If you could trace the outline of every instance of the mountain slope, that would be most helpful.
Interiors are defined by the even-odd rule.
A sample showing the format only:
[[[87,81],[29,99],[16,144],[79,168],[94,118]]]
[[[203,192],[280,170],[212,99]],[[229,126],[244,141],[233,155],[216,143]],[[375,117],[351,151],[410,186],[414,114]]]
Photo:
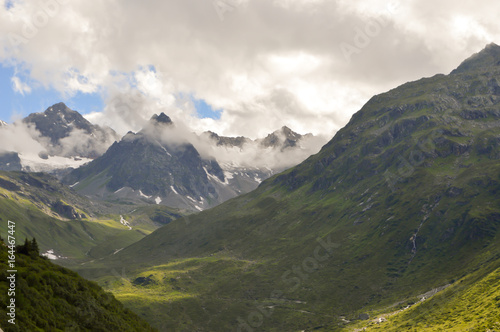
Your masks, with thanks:
[[[80,196],[70,189],[62,185],[55,177],[42,173],[0,172],[0,231],[5,235],[8,230],[7,220],[15,222],[18,236],[21,240],[25,237],[36,237],[42,252],[46,253],[63,264],[73,264],[79,261],[99,258],[111,254],[120,249],[137,241],[157,228],[181,216],[178,212],[170,210],[165,207],[157,207],[125,206],[97,203]]]
[[[32,249],[23,254],[17,252],[15,261],[16,271],[15,302],[15,324],[8,323],[7,308],[12,298],[8,298],[9,282],[7,270],[8,252],[6,245],[2,241],[0,245],[0,262],[2,278],[0,278],[1,325],[4,332],[18,331],[154,331],[145,321],[129,310],[124,308],[111,294],[105,292],[96,284],[83,279],[73,272],[53,264],[46,259],[39,257],[37,252]]]
[[[128,267],[130,281],[149,273],[155,281],[145,289],[171,297],[177,307],[190,308],[190,312],[205,312],[211,319],[211,328],[206,328],[202,320],[186,314],[174,327],[204,330],[249,330],[256,328],[268,331],[299,330],[339,330],[346,316],[350,320],[365,317],[364,312],[389,305],[447,284],[489,262],[500,263],[498,233],[500,218],[500,97],[496,89],[500,66],[473,66],[468,71],[436,76],[405,84],[386,93],[373,97],[321,151],[298,166],[266,181],[254,192],[238,197],[210,210],[170,224],[120,252],[80,273],[103,281],[106,276],[102,266]],[[171,308],[133,286],[143,300],[124,302],[139,312],[152,305],[162,306],[165,320],[172,320]],[[117,294],[126,286],[108,285]],[[179,286],[168,278],[182,280]]]

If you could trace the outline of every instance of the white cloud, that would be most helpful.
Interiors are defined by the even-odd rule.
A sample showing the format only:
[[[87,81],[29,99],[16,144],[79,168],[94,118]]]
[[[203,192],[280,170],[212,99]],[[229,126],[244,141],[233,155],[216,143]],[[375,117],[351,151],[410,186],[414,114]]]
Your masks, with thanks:
[[[16,76],[11,77],[11,81],[13,85],[13,89],[15,92],[20,94],[23,95],[31,93],[31,87],[26,83],[22,82],[20,78]]]
[[[476,1],[427,0],[387,1],[307,0],[266,0],[224,1],[231,7],[218,12],[210,0],[161,1],[145,0],[140,2],[111,0],[94,2],[79,0],[54,0],[45,2],[17,1],[11,9],[0,7],[0,62],[30,69],[30,79],[55,88],[70,95],[78,91],[103,93],[107,102],[104,113],[91,114],[88,118],[107,124],[120,131],[135,130],[155,112],[164,111],[174,119],[200,131],[210,129],[224,135],[246,135],[255,139],[285,125],[302,133],[310,132],[332,136],[373,95],[387,90],[407,81],[441,72],[446,73],[457,67],[462,60],[491,42],[500,43],[500,27],[497,23],[500,1],[484,0],[479,6]],[[179,96],[190,96],[205,100],[215,108],[223,110],[220,120],[198,119],[193,115],[193,104]],[[341,46],[352,45],[357,49],[347,62]],[[142,96],[127,107],[123,105],[136,89]],[[19,91],[29,92],[25,86],[19,81]],[[53,3],[50,10],[40,4]],[[117,107],[116,98],[123,102]]]

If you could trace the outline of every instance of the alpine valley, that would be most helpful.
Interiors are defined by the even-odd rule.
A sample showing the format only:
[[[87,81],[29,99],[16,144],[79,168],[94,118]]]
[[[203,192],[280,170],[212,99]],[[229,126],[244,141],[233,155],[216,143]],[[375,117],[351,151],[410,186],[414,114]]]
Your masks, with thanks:
[[[52,106],[42,115],[27,117],[22,123],[35,123],[28,132],[44,146],[46,153],[36,157],[44,161],[62,157],[83,163],[50,174],[13,171],[27,169],[21,152],[9,148],[0,163],[7,171],[0,173],[0,214],[3,235],[5,220],[16,220],[18,236],[35,237],[41,252],[112,293],[107,295],[93,283],[87,284],[69,271],[61,270],[33,253],[21,257],[22,269],[37,268],[43,277],[23,283],[23,292],[51,292],[47,286],[62,280],[52,292],[54,298],[65,295],[60,286],[82,289],[82,299],[53,300],[50,305],[64,304],[66,317],[78,313],[70,323],[86,331],[85,315],[92,317],[117,317],[109,326],[134,331],[147,331],[142,319],[161,331],[500,331],[500,85],[500,46],[492,44],[463,62],[448,75],[441,74],[411,82],[371,98],[321,150],[293,168],[289,161],[302,159],[314,137],[295,133],[286,126],[262,139],[252,140],[242,137],[222,137],[212,132],[181,136],[178,125],[165,114],[154,115],[139,133],[129,133],[118,140],[112,129],[80,124],[81,119],[61,104]],[[26,330],[61,329],[61,319],[52,325],[53,318],[37,318],[41,309],[31,303],[23,314]],[[270,159],[253,158],[254,165],[234,158],[239,153],[246,156],[271,155]],[[72,136],[90,135],[84,146],[73,144]],[[40,123],[52,114],[63,122],[51,121],[58,129]],[[71,283],[64,281],[60,275],[71,277]],[[83,303],[84,312],[73,309]],[[15,125],[2,125],[0,131]]]

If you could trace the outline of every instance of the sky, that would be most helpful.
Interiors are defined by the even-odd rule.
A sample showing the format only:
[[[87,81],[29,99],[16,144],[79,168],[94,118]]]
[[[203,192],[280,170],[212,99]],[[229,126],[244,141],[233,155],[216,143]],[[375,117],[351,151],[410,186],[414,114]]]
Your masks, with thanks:
[[[373,95],[385,92],[403,83],[439,73],[448,73],[465,59],[492,42],[500,44],[499,1],[403,0],[399,1],[355,0],[178,0],[152,1],[110,0],[94,1],[72,0],[47,0],[35,1],[5,0],[0,8],[0,119],[11,122],[32,112],[40,112],[56,102],[63,101],[95,123],[109,125],[119,132],[137,131],[152,114],[162,112],[197,132],[208,130],[230,136],[262,137],[285,125],[300,133],[311,133],[332,137]]]

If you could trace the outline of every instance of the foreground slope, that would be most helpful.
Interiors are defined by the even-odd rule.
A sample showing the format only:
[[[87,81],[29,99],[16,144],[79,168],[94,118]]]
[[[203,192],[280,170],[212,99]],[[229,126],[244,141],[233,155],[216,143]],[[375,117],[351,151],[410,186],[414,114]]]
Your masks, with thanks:
[[[37,252],[31,249],[23,254],[17,253],[15,261],[17,273],[15,273],[16,279],[15,296],[8,297],[9,283],[7,279],[7,270],[8,250],[2,240],[0,247],[0,269],[2,276],[0,280],[0,300],[1,304],[0,313],[0,327],[4,332],[16,331],[154,331],[146,322],[129,310],[124,308],[111,294],[105,292],[95,283],[83,279],[73,272],[53,264],[46,259],[38,256]],[[11,298],[15,299],[16,308],[14,317],[7,316],[7,307],[10,303]],[[13,325],[6,320],[15,318]]]
[[[365,331],[385,331],[389,332],[406,331],[495,331],[500,329],[500,285],[498,281],[500,277],[500,268],[497,267],[492,273],[486,273],[481,269],[459,280],[445,290],[433,296],[428,300],[422,297],[401,305],[402,309],[395,311],[374,313],[369,322],[363,322],[359,324],[358,328],[365,328]],[[345,329],[348,331],[353,329]]]
[[[86,267],[80,273],[98,280],[134,310],[146,314],[149,320],[162,330],[251,331],[337,330],[345,327],[346,322],[368,317],[368,312],[404,301],[435,288],[455,283],[460,278],[480,269],[483,277],[492,272],[500,262],[499,224],[500,220],[500,91],[500,47],[493,44],[466,62],[450,75],[439,75],[403,85],[386,93],[373,97],[321,151],[298,166],[268,180],[252,193],[236,198],[208,211],[171,223],[117,254]],[[128,270],[120,283],[110,281],[107,272],[111,266]]]

